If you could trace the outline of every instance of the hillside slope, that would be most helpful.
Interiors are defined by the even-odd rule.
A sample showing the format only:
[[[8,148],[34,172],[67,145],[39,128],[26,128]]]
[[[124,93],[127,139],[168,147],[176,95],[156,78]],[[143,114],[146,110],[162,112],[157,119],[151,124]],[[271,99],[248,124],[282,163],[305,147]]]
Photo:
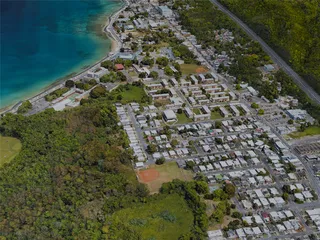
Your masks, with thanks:
[[[282,1],[274,0],[266,0],[262,1],[252,0],[218,0],[223,4],[247,23],[248,23],[253,30],[263,38],[287,61],[291,63],[295,70],[299,72],[318,93],[320,92],[320,5],[320,0],[295,1],[287,0]]]

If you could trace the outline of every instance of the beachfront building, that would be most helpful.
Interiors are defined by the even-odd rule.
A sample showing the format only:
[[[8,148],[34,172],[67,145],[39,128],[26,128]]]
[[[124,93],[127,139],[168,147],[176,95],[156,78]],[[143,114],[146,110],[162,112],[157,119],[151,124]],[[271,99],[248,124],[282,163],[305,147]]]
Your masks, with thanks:
[[[109,73],[110,72],[106,69],[102,67],[100,67],[94,70],[91,70],[87,72],[87,77],[89,78],[93,78],[98,80],[103,76]]]

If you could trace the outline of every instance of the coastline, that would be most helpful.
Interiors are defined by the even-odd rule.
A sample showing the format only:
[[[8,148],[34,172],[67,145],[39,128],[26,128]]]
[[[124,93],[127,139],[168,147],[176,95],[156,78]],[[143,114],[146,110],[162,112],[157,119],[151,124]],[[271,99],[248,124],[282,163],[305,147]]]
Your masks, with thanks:
[[[5,106],[0,109],[0,114],[4,114],[10,112],[15,113],[22,102],[29,100],[32,104],[38,100],[48,94],[54,91],[62,86],[66,80],[71,79],[76,79],[82,77],[82,75],[90,69],[95,67],[103,61],[107,60],[111,56],[115,54],[120,51],[121,45],[120,39],[118,39],[116,35],[113,31],[112,25],[114,21],[118,18],[119,14],[128,6],[128,0],[118,0],[122,3],[119,9],[116,9],[108,16],[106,21],[101,30],[101,33],[106,36],[106,37],[110,42],[110,48],[107,55],[106,55],[101,59],[92,64],[80,67],[80,70],[72,72],[71,68],[70,73],[62,77],[58,78],[50,84],[40,90],[34,92],[30,92],[30,94],[26,93],[26,96],[19,99],[17,103],[15,103]],[[75,68],[79,68],[79,66]]]

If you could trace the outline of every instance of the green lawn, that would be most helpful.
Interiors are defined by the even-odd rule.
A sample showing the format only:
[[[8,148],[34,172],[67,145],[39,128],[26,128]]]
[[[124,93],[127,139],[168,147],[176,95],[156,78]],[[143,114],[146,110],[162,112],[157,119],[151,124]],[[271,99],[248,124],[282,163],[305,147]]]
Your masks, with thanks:
[[[22,146],[20,141],[18,139],[10,137],[6,137],[0,136],[0,167],[5,163],[7,163],[14,159],[14,158],[20,151]]]
[[[212,111],[211,114],[211,120],[214,120],[223,118],[219,112],[220,111]]]
[[[193,112],[197,115],[201,114],[201,113],[200,109],[196,108],[195,109],[194,107]]]
[[[110,232],[110,229],[114,228],[113,224],[119,222],[124,225],[126,229],[130,229],[139,234],[141,234],[141,239],[146,240],[155,239],[160,240],[165,240],[178,239],[181,235],[189,232],[193,225],[193,215],[191,210],[183,198],[176,194],[171,194],[154,200],[144,204],[136,205],[131,208],[124,209],[114,213],[111,218],[111,225],[104,228],[104,231],[113,235],[113,239],[120,239],[123,228],[115,231],[118,236],[114,236],[114,232]]]
[[[132,77],[138,77],[138,74],[135,72],[129,72],[129,75]]]
[[[164,173],[168,175],[173,179],[180,179],[186,181],[191,181],[193,178],[193,172],[188,170],[180,169],[175,161],[171,162],[167,162],[161,165],[156,165],[154,166],[157,171],[161,174],[165,174]]]
[[[64,87],[59,89],[58,89],[49,94],[45,96],[45,100],[48,101],[52,101],[60,97],[71,89],[67,88],[69,87]]]
[[[142,101],[143,96],[146,96],[146,94],[143,88],[141,87],[140,87],[129,85],[128,89],[125,89],[123,86],[120,91],[120,89],[116,89],[114,92],[115,96],[121,95],[122,97],[122,98],[121,102],[124,104],[131,102],[136,102],[141,103]]]
[[[177,124],[184,124],[189,123],[194,121],[192,119],[187,117],[185,114],[186,113],[180,113],[182,114],[177,114],[177,118],[178,120]]]
[[[318,126],[310,126],[312,127],[308,127],[305,131],[301,132],[297,131],[299,132],[294,132],[290,134],[287,134],[292,138],[301,138],[307,136],[320,135],[320,127]]]
[[[198,73],[205,72],[209,71],[205,68],[196,64],[182,64],[180,65],[182,74],[186,75]]]

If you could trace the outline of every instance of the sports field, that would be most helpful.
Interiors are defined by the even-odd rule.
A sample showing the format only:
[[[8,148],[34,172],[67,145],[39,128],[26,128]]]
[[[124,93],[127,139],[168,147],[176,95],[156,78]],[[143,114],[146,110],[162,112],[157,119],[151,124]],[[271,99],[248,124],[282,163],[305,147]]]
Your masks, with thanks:
[[[139,170],[137,173],[140,182],[145,183],[148,187],[150,191],[150,194],[159,192],[159,190],[163,183],[172,181],[174,179],[179,179],[187,181],[189,181],[193,179],[193,173],[190,171],[186,171],[188,170],[181,169],[177,166],[176,162],[169,162],[162,165],[152,165],[148,168],[150,169],[143,170]]]
[[[189,74],[195,74],[204,73],[208,72],[208,69],[205,67],[194,64],[182,64],[180,65],[182,74],[188,75]]]
[[[6,137],[0,136],[0,167],[5,163],[7,163],[11,161],[20,151],[22,146],[20,141],[18,139],[10,137]]]

